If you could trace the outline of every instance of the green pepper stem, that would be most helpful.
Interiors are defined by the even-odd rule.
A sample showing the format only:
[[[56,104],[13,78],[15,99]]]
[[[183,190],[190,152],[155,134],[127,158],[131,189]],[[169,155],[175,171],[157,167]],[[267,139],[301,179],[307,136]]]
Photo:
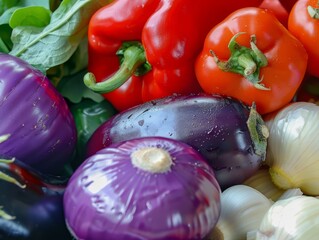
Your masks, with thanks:
[[[259,78],[260,70],[263,67],[267,66],[268,62],[266,57],[258,48],[256,44],[256,36],[252,34],[250,41],[250,48],[245,47],[240,45],[236,42],[236,38],[240,35],[244,34],[243,32],[239,32],[232,37],[228,45],[229,51],[230,49],[231,54],[230,58],[226,61],[221,61],[216,55],[213,51],[210,51],[218,67],[223,71],[227,72],[231,72],[242,75],[249,81],[258,89],[263,90],[271,90],[262,84],[263,77]]]
[[[97,83],[94,74],[89,72],[84,77],[84,82],[86,86],[95,92],[102,93],[107,93],[113,91],[123,85],[135,72],[139,67],[146,63],[145,51],[141,45],[135,45],[132,45],[125,49],[123,56],[122,63],[119,69],[115,74],[110,77],[105,79],[102,81]]]
[[[311,18],[315,19],[319,19],[319,8],[315,8],[311,6],[308,6],[307,8],[308,14],[309,14]]]

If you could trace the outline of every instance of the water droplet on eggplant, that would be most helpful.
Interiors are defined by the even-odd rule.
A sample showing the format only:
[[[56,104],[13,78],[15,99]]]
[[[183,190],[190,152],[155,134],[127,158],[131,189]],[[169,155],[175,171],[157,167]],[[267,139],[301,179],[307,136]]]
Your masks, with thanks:
[[[144,124],[144,120],[139,120],[138,123],[139,126],[143,126]]]

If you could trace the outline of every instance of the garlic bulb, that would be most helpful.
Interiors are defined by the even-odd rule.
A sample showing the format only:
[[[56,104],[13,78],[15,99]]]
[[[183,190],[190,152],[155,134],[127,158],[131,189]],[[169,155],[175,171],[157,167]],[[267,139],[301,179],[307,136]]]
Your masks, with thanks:
[[[254,188],[260,192],[268,198],[274,201],[278,200],[280,196],[284,193],[284,190],[279,188],[272,182],[271,177],[269,171],[269,167],[265,166],[263,166],[253,175],[245,181],[244,180],[243,184]]]
[[[270,208],[265,215],[261,223],[258,231],[253,234],[250,232],[247,239],[252,240],[252,239],[259,240],[317,240],[319,236],[319,199],[311,196],[304,196],[298,196],[276,201]]]
[[[268,144],[266,162],[270,169],[271,178],[276,185],[283,189],[300,188],[302,192],[308,195],[319,195],[319,143],[318,139],[319,131],[319,106],[308,102],[296,102],[287,106],[274,115],[273,119],[265,121],[270,132],[268,140]]]
[[[271,206],[273,202],[267,198],[261,193],[255,189],[251,187],[244,185],[235,185],[228,188],[222,192],[221,197],[221,214],[217,223],[213,231],[209,237],[209,239],[218,240],[235,240],[246,239],[247,232],[258,229],[259,226],[264,215],[268,210]]]

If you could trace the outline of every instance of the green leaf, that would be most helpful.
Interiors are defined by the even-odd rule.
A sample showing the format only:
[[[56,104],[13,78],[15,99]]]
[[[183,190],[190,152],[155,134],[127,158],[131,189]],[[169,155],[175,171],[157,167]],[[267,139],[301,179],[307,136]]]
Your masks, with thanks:
[[[19,1],[20,0],[1,0],[0,3],[0,15],[1,15],[7,10],[15,6],[16,6]]]
[[[4,25],[0,25],[0,52],[8,53],[12,47],[11,36],[12,29],[10,28],[8,24],[2,24]]]
[[[28,6],[30,7],[25,7],[16,9],[13,13],[10,19],[9,24],[11,28],[14,28],[18,26],[27,26],[44,27],[50,23],[51,14],[50,10],[44,7],[40,6]]]
[[[19,2],[15,5],[18,5],[22,7],[31,6],[39,6],[46,7],[44,8],[50,9],[50,1],[52,0],[20,0],[15,2]]]
[[[32,26],[19,26],[13,29],[12,36],[13,48],[10,53],[10,54],[23,59],[42,71],[66,62],[70,58],[77,48],[82,39],[86,36],[89,21],[94,12],[101,7],[101,3],[107,3],[111,1],[91,0],[63,0],[57,9],[52,13],[50,23],[44,28]]]
[[[83,79],[84,75],[87,73],[87,69],[82,71],[78,73],[68,77],[66,77],[62,79],[57,87],[58,91],[67,99],[71,102],[74,103],[80,103],[83,98],[87,98],[92,100],[96,102],[100,102],[105,99],[99,94],[94,92],[85,86]]]
[[[15,10],[19,9],[19,7],[14,7],[7,9],[0,17],[0,25],[7,24],[9,24],[10,19]]]
[[[8,53],[9,51],[9,49],[2,39],[0,37],[0,52],[4,53]]]

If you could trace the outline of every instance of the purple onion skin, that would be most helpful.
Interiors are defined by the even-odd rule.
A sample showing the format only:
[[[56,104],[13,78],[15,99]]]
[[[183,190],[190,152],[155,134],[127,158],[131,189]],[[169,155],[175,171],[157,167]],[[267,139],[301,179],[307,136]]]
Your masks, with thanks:
[[[204,158],[195,150],[187,144],[171,139],[159,137],[146,137],[113,144],[101,150],[84,161],[71,177],[64,194],[64,205],[66,221],[70,230],[77,239],[94,240],[106,239],[119,240],[172,240],[203,239],[214,227],[219,217],[220,211],[220,189],[213,171]],[[144,147],[155,147],[163,149],[169,153],[173,160],[170,170],[163,173],[152,173],[134,166],[131,161],[131,153]]]
[[[0,144],[0,155],[8,157],[14,157],[40,171],[44,173],[57,174],[62,170],[64,164],[70,160],[75,148],[76,140],[76,127],[72,116],[65,101],[48,79],[40,71],[35,69],[23,60],[7,54],[0,54],[0,114],[1,118],[0,131],[0,135],[11,134],[8,140]]]
[[[249,116],[250,108],[237,100],[217,95],[199,94],[186,95],[176,95],[154,101],[148,102],[129,109],[114,116],[99,127],[94,133],[88,143],[87,148],[88,157],[97,151],[113,143],[138,137],[153,136],[160,136],[174,139],[182,141],[190,145],[200,152],[210,164],[214,170],[218,181],[222,189],[241,183],[255,173],[259,168],[264,158],[254,151],[254,145],[246,123]]]

